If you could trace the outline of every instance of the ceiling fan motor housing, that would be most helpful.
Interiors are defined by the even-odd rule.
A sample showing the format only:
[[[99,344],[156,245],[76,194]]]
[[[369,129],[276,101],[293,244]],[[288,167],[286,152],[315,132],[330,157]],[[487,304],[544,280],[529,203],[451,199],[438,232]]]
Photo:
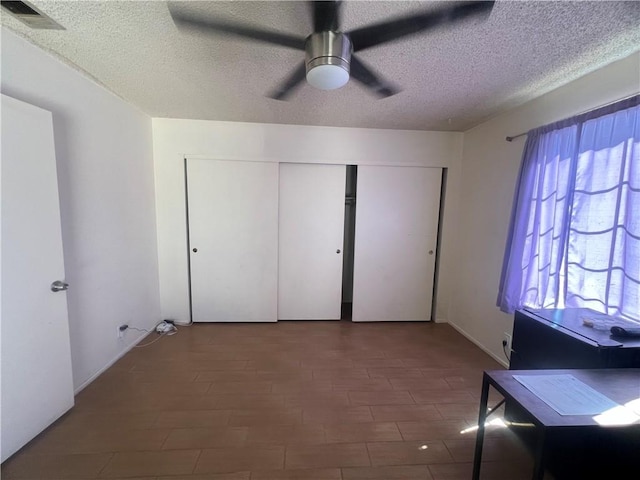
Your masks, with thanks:
[[[350,69],[350,63],[352,51],[352,44],[347,34],[329,31],[324,31],[311,34],[306,40],[306,57],[305,61],[307,81],[320,89],[332,89],[341,87],[348,81]]]

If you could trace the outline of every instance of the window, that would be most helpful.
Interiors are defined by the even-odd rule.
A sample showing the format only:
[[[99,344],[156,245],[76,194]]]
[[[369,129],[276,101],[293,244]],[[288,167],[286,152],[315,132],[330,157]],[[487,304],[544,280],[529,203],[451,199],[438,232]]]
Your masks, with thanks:
[[[536,308],[589,308],[599,312],[640,322],[640,95],[601,109],[531,131],[528,135],[516,191],[497,304],[506,313],[525,306]]]

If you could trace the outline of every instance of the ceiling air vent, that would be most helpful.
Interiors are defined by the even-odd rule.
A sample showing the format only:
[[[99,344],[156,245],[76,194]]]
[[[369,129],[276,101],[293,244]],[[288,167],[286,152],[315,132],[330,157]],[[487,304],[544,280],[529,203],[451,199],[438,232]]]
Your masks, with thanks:
[[[62,26],[49,17],[26,2],[20,1],[8,1],[2,0],[0,3],[4,10],[11,14],[26,25],[34,29],[50,29],[65,30]]]

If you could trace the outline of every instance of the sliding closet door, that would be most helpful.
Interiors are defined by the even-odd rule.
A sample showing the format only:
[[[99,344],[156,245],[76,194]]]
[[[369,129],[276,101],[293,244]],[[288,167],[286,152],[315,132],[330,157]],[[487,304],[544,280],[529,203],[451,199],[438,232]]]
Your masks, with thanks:
[[[340,319],[341,311],[342,265],[342,255],[344,227],[346,167],[342,165],[280,164],[279,250],[278,319],[286,320]]]
[[[192,313],[194,322],[257,322],[277,320],[278,185],[278,163],[268,163],[187,159],[187,175],[191,273]]]
[[[432,302],[442,170],[435,168],[405,167],[380,167],[358,166],[354,271],[353,321],[405,321],[430,320]]]

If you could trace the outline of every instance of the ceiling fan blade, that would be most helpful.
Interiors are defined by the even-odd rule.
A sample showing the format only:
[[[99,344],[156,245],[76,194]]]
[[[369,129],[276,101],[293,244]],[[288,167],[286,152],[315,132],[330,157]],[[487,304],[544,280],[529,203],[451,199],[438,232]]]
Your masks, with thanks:
[[[340,23],[339,12],[342,1],[312,1],[314,33],[326,31],[338,31]]]
[[[494,5],[495,1],[471,1],[450,3],[438,9],[422,13],[419,13],[356,29],[348,33],[352,43],[354,51],[360,51],[377,45],[395,40],[409,35],[421,33],[441,25],[453,23],[472,17],[488,17]]]
[[[170,6],[169,11],[175,23],[179,28],[183,28],[208,34],[215,34],[230,35],[238,37],[260,41],[266,43],[287,47],[299,50],[305,50],[305,38],[285,33],[258,28],[250,26],[245,26],[219,19],[203,18],[191,13],[178,11]]]
[[[296,68],[282,84],[277,88],[270,92],[269,97],[278,100],[286,100],[287,97],[293,93],[306,78],[306,67],[304,61],[300,66]]]
[[[360,82],[373,91],[382,98],[385,98],[397,94],[400,90],[390,83],[382,79],[356,57],[352,55],[350,65],[350,77]]]

